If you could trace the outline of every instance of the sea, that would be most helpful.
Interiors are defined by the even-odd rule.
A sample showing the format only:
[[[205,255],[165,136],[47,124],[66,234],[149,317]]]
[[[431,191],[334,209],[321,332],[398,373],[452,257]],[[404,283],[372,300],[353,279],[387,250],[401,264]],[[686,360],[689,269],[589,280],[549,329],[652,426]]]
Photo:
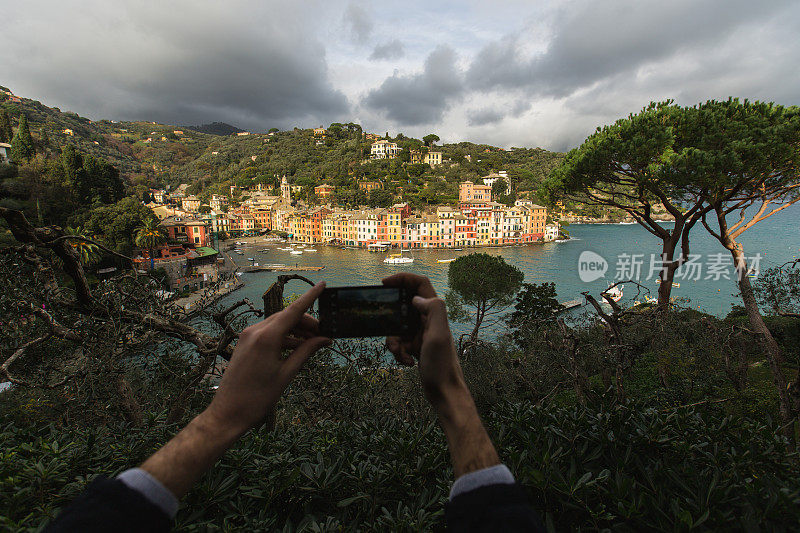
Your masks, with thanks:
[[[323,245],[307,246],[317,251],[294,255],[278,248],[287,248],[288,244],[263,243],[260,238],[254,245],[246,247],[244,255],[231,254],[239,265],[250,265],[249,257],[261,265],[272,264],[326,267],[320,272],[299,272],[314,282],[323,280],[330,286],[379,284],[382,278],[397,272],[414,272],[428,277],[439,294],[443,296],[448,289],[448,262],[440,262],[477,252],[500,256],[524,273],[526,283],[554,282],[559,301],[582,300],[581,292],[588,291],[597,296],[610,285],[622,280],[636,279],[646,290],[630,284],[623,286],[623,304],[630,305],[658,295],[657,274],[660,267],[660,240],[638,224],[572,224],[566,227],[571,237],[568,241],[505,247],[465,248],[459,251],[448,249],[413,249],[414,263],[399,265],[383,263],[386,254],[351,248],[345,249]],[[699,224],[692,231],[690,240],[692,263],[678,271],[671,295],[683,305],[717,316],[725,316],[734,304],[741,304],[730,254]],[[758,223],[744,233],[739,239],[752,266],[751,278],[756,281],[760,272],[800,257],[800,205],[796,204]],[[274,271],[242,274],[243,288],[225,297],[221,303],[232,302],[245,297],[260,305],[262,294],[279,276]],[[284,295],[305,292],[307,285],[293,280],[286,287]],[[467,324],[452,324],[455,331],[466,331]],[[590,259],[593,270],[585,268]]]

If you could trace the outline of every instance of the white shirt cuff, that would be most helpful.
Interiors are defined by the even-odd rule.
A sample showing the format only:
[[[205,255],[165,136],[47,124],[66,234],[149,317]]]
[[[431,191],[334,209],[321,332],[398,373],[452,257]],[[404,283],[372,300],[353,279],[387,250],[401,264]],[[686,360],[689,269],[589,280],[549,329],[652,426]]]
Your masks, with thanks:
[[[118,475],[116,478],[130,488],[140,493],[148,500],[164,512],[170,519],[174,518],[177,512],[179,503],[177,499],[171,491],[149,473],[139,468],[134,468],[125,471]]]
[[[453,483],[449,497],[450,500],[459,495],[476,489],[485,486],[496,484],[515,484],[515,478],[509,469],[503,464],[499,464],[494,466],[471,472],[461,476]]]

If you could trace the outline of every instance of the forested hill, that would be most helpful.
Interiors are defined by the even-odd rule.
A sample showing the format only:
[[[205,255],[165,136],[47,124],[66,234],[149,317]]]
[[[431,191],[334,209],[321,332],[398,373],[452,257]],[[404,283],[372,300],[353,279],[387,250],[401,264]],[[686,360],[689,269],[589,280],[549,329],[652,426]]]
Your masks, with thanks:
[[[214,123],[192,126],[186,126],[184,127],[198,132],[216,135],[229,135],[245,131],[235,126],[221,122],[212,122]]]
[[[217,123],[198,127],[209,132],[237,131],[229,135],[216,135],[184,127],[143,122],[92,121],[75,113],[49,107],[40,102],[14,95],[8,89],[0,88],[0,108],[7,111],[15,129],[21,113],[26,114],[38,154],[57,156],[64,145],[72,144],[80,151],[103,159],[117,167],[128,184],[140,188],[188,183],[193,193],[206,195],[234,184],[245,187],[258,183],[275,185],[283,174],[294,184],[303,186],[303,194],[310,197],[314,185],[328,183],[340,188],[339,199],[344,203],[361,201],[356,182],[366,180],[382,182],[385,190],[395,191],[414,204],[454,203],[457,199],[457,183],[465,179],[476,179],[493,171],[507,170],[518,194],[534,191],[539,183],[561,159],[564,155],[536,148],[504,150],[493,146],[465,142],[429,148],[442,152],[445,163],[435,168],[409,162],[410,149],[427,149],[422,141],[399,134],[388,139],[398,143],[403,150],[397,159],[368,162],[370,144],[361,128],[355,124],[332,124],[323,138],[310,129],[297,129],[269,134],[242,132],[229,124]]]

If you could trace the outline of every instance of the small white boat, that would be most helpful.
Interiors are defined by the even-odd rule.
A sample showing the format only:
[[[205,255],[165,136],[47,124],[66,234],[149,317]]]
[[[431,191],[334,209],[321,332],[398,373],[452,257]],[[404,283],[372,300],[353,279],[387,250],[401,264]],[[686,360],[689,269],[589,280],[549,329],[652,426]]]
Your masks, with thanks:
[[[303,251],[297,250],[292,250],[290,253],[290,254],[295,255],[300,255],[304,252]]]
[[[253,260],[254,262],[254,258],[250,257],[248,257],[247,260],[252,262]]]
[[[455,258],[450,258],[448,259],[438,259],[437,262],[440,263],[449,263],[455,261]]]
[[[680,288],[680,283],[677,283],[673,282],[672,285],[673,288]],[[661,283],[661,281],[660,279],[656,279],[656,283],[659,284]]]
[[[623,296],[623,285],[618,285],[608,289],[600,294],[608,295],[615,303],[621,300]]]
[[[400,250],[401,253],[391,254],[384,259],[383,262],[389,264],[406,264],[413,263],[414,259],[410,256],[404,256],[403,253],[406,252],[410,254],[410,251],[406,250]]]
[[[258,267],[259,265],[259,263],[258,262],[254,262],[252,266]]]
[[[315,252],[318,250],[311,248],[307,248],[303,250],[306,252]]]

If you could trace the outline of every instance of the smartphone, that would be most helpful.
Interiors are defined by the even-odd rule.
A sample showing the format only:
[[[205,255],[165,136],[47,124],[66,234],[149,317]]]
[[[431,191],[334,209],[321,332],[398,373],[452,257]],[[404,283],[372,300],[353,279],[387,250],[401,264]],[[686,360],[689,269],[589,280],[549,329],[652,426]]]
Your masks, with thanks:
[[[360,286],[332,287],[324,289],[318,300],[319,306],[320,334],[332,338],[387,336],[413,337],[419,330],[421,323],[419,313],[411,302],[415,294],[408,288],[377,286]]]

